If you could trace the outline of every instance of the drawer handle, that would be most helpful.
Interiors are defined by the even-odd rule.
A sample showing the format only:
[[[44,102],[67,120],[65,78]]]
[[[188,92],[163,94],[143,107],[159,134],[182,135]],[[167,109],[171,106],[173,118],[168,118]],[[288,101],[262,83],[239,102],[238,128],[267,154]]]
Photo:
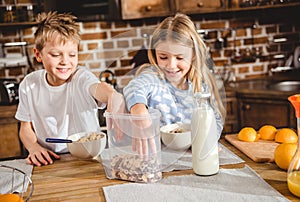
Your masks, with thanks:
[[[243,105],[243,110],[245,111],[246,110],[250,110],[251,109],[251,105],[247,104],[245,105]]]
[[[152,10],[152,6],[149,5],[145,7],[146,12],[147,11],[151,11]]]
[[[203,5],[203,2],[198,2],[197,5],[197,7],[203,7],[204,3]]]

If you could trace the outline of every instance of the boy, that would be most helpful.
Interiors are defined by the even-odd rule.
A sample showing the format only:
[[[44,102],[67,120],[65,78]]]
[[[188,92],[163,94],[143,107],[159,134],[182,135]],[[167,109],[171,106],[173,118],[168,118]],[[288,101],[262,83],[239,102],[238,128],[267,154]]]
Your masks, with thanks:
[[[19,135],[22,142],[29,153],[26,159],[27,163],[38,166],[52,164],[54,159],[59,159],[58,153],[68,152],[66,144],[45,143],[45,138],[49,137],[58,138],[67,138],[68,135],[80,132],[93,131],[99,131],[100,127],[97,114],[98,104],[108,104],[107,108],[108,112],[112,110],[111,102],[113,97],[118,95],[110,85],[104,82],[99,82],[98,78],[92,73],[82,67],[78,67],[78,49],[80,40],[79,27],[76,21],[76,17],[70,14],[58,14],[57,12],[41,13],[36,20],[39,22],[35,35],[35,46],[34,51],[37,61],[43,64],[44,69],[35,71],[27,75],[20,84],[19,91],[19,105],[15,116],[21,123],[20,131]]]

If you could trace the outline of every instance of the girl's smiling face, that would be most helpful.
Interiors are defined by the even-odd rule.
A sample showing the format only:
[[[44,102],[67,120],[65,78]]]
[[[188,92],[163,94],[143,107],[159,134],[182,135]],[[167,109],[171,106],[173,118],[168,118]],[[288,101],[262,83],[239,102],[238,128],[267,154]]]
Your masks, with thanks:
[[[155,49],[157,61],[157,63],[159,67],[164,74],[167,80],[173,85],[179,89],[187,89],[187,87],[186,76],[190,68],[193,55],[193,51],[192,48],[172,42],[173,41],[164,41],[158,43]]]
[[[64,84],[70,77],[75,71],[78,64],[78,44],[70,39],[63,44],[58,38],[54,40],[46,42],[44,47],[41,52],[35,49],[35,54],[38,62],[42,62],[44,67],[47,72],[47,80],[50,85],[54,86],[58,86]]]

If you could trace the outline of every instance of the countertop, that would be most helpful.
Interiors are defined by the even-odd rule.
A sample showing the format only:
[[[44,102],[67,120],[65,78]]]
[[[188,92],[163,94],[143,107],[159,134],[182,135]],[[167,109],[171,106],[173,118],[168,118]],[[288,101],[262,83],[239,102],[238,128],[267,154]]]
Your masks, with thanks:
[[[17,108],[17,105],[4,105],[0,106],[0,118],[14,118]]]
[[[51,165],[39,167],[34,167],[32,178],[34,185],[34,192],[30,200],[31,202],[36,201],[105,201],[104,193],[102,187],[107,186],[125,183],[129,182],[118,180],[110,180],[106,178],[105,171],[101,164],[95,161],[87,160],[82,160],[76,159],[67,154],[62,156],[61,160],[57,160]],[[231,165],[221,166],[221,168],[241,168],[247,165],[257,172],[263,179],[288,199],[292,201],[299,201],[299,199],[293,196],[288,190],[285,171],[281,170],[273,163],[256,163],[254,162],[225,140],[221,138],[220,142],[229,149],[243,159],[245,163]],[[184,170],[182,171],[176,171],[163,173],[163,177],[179,175],[193,174],[193,170]]]
[[[225,87],[226,91],[232,91],[236,93],[237,93],[238,98],[240,96],[250,96],[263,98],[270,99],[270,96],[272,96],[272,99],[285,99],[289,96],[300,92],[299,90],[283,91],[272,89],[271,85],[283,81],[300,81],[300,69],[296,69],[287,72],[277,73],[273,75],[261,77],[261,78],[246,79],[234,82],[232,82],[225,84]]]

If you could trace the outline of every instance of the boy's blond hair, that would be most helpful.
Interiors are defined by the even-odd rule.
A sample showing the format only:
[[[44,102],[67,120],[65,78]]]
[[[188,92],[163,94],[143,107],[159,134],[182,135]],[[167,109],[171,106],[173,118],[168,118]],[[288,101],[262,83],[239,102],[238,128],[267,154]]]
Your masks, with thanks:
[[[38,27],[34,35],[35,37],[35,45],[38,51],[41,51],[44,47],[45,43],[49,40],[60,40],[60,42],[64,44],[67,40],[72,40],[79,45],[79,43],[81,39],[79,30],[79,26],[78,22],[76,22],[77,17],[68,13],[64,13],[60,14],[55,11],[56,12],[40,13],[37,17]]]

